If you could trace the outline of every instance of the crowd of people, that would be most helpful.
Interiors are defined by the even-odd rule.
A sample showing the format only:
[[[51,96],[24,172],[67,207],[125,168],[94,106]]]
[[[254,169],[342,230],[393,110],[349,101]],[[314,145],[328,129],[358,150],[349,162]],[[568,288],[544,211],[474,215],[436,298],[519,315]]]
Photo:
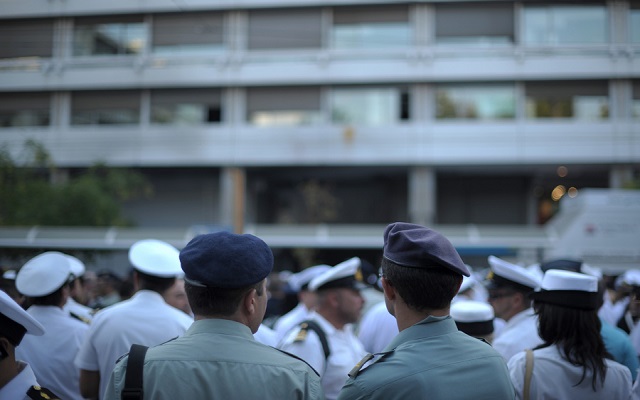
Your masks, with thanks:
[[[275,274],[273,253],[265,242],[254,235],[219,232],[195,236],[182,250],[157,239],[144,239],[133,244],[127,254],[133,272],[126,280],[109,271],[90,271],[78,258],[56,251],[44,251],[17,268],[3,269],[0,289],[0,400],[37,398],[62,399],[253,399],[474,399],[640,399],[639,365],[640,345],[640,268],[612,276],[577,260],[553,260],[524,267],[490,255],[488,271],[465,264],[448,238],[427,227],[397,221],[381,232],[384,241],[380,265],[374,266],[356,256],[334,266],[314,265],[280,277],[297,302],[280,315],[265,320],[270,297],[269,284]]]

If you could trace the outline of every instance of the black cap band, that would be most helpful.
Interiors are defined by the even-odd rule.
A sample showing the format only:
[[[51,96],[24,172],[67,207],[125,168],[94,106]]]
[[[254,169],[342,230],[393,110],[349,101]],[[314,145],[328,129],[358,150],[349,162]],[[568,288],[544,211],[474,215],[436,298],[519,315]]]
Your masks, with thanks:
[[[506,287],[514,289],[518,291],[526,293],[534,291],[534,288],[524,285],[498,275],[494,272],[492,278],[488,279],[486,285],[487,289],[495,289],[502,288]]]
[[[476,336],[482,336],[491,334],[494,330],[493,320],[487,320],[489,321],[467,322],[463,322],[455,321],[457,327],[461,331],[469,335]]]
[[[598,294],[595,292],[591,292],[571,290],[552,290],[554,291],[540,290],[542,291],[530,293],[530,296],[535,302],[544,303],[586,310],[597,310],[597,300]]]
[[[17,347],[26,333],[26,328],[13,320],[4,315],[5,314],[0,313],[0,335],[6,337],[12,345]]]

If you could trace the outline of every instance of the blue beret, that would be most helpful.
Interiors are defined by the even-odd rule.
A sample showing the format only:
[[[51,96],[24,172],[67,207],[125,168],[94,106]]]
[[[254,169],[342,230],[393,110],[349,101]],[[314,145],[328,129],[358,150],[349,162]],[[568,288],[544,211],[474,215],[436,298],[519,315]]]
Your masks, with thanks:
[[[416,224],[397,222],[387,226],[384,233],[384,240],[383,257],[396,264],[407,267],[426,269],[437,267],[445,268],[465,276],[470,276],[470,272],[449,240],[439,233],[431,229]]]
[[[235,234],[224,231],[196,236],[183,248],[179,255],[185,281],[196,286],[212,287],[230,289],[247,287],[261,281],[269,275],[273,268],[273,255],[271,250],[265,242],[257,237],[249,234]]]

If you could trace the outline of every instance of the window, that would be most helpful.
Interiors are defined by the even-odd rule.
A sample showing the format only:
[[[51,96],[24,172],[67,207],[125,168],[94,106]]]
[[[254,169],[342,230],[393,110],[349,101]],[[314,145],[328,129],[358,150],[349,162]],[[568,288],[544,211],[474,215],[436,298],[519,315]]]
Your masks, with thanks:
[[[587,119],[595,120],[608,118],[609,112],[608,86],[606,81],[566,81],[564,82],[530,82],[525,85],[526,99],[526,113],[528,118],[564,118]]]
[[[630,33],[630,42],[635,43],[640,43],[640,3],[636,2],[630,4],[629,21]]]
[[[395,124],[399,121],[409,119],[409,95],[407,89],[401,88],[388,87],[386,88],[334,88],[332,91],[332,119],[333,123],[350,124],[375,125]]]
[[[53,38],[53,20],[3,20],[0,24],[0,58],[41,57],[48,58],[52,56]]]
[[[398,46],[406,46],[410,44],[411,38],[411,30],[409,22],[408,6],[382,6],[380,7],[339,7],[334,9],[333,14],[332,46],[339,49],[346,48],[374,48]]]
[[[219,122],[221,121],[221,95],[218,90],[204,89],[169,89],[167,90],[154,90],[151,94],[151,123],[161,124],[195,125]]]
[[[106,125],[135,124],[139,124],[140,104],[140,92],[136,91],[122,90],[124,91],[104,91],[76,92],[72,94],[72,114],[71,121],[72,125]]]
[[[48,126],[50,123],[50,93],[26,93],[4,93],[0,94],[0,127],[21,127]]]
[[[638,119],[640,119],[640,80],[637,80],[633,82],[632,94],[632,117]]]
[[[524,6],[523,25],[524,29],[523,40],[525,44],[539,45],[576,44],[599,44],[606,43],[608,39],[607,11],[604,5],[574,5]]]
[[[461,5],[455,4],[437,3],[436,8],[436,44],[466,44],[491,45],[512,44],[514,40],[514,9],[513,4],[473,4],[465,3]]]
[[[222,14],[210,13],[202,13],[194,14],[163,14],[154,16],[152,33],[153,53],[158,54],[204,53],[207,53],[224,50],[223,29],[223,19]]]
[[[247,117],[249,122],[254,125],[261,126],[291,126],[315,124],[319,123],[321,119],[320,104],[320,88],[251,88],[247,90]]]
[[[436,119],[511,119],[515,117],[515,89],[513,85],[495,84],[496,85],[478,84],[442,84],[437,87],[435,92],[436,96]]]
[[[95,18],[77,19],[75,23],[73,42],[73,56],[106,55],[128,55],[141,53],[146,45],[146,26],[142,21],[142,17],[122,17],[117,19]]]
[[[322,36],[321,13],[319,9],[300,9],[298,10],[262,10],[249,12],[248,33],[248,48],[252,50],[271,49],[289,49],[320,48],[322,44]]]

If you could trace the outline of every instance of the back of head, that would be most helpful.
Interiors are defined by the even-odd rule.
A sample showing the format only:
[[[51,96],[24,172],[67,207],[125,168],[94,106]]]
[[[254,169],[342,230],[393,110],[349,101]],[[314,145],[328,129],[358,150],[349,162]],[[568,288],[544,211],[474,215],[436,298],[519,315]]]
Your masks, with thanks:
[[[470,300],[461,300],[451,305],[450,314],[459,330],[471,336],[483,338],[490,342],[494,331],[494,313],[493,309],[489,304],[482,302]]]
[[[62,290],[73,277],[71,270],[71,265],[65,254],[54,251],[48,251],[40,254],[27,261],[18,272],[15,281],[17,290],[25,296],[29,297],[34,304],[47,305],[62,306],[66,300],[62,294]]]
[[[382,266],[382,274],[385,280],[396,289],[408,307],[417,311],[434,310],[439,310],[448,308],[461,283],[463,275],[470,276],[470,272],[451,243],[439,233],[426,227],[408,223],[398,222],[389,225],[385,230]]]
[[[129,261],[138,275],[138,282],[140,289],[144,289],[162,293],[172,286],[175,282],[175,278],[182,275],[182,271],[180,266],[179,251],[173,246],[168,243],[154,239],[145,239],[134,243],[130,248],[128,254]]]

